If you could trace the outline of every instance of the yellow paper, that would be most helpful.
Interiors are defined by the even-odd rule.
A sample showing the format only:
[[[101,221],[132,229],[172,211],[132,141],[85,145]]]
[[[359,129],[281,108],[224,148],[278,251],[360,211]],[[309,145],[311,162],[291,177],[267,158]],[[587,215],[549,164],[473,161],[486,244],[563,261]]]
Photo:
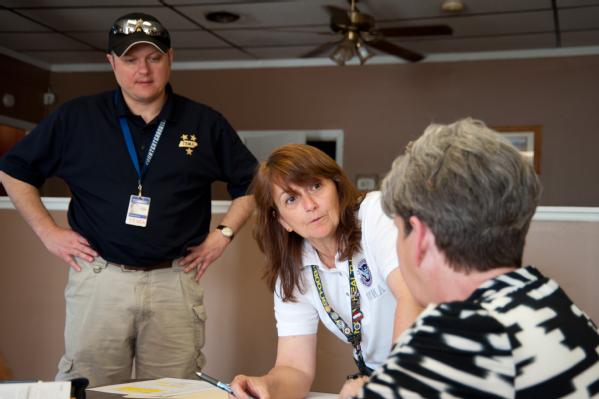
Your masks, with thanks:
[[[126,392],[146,393],[148,393],[146,394],[163,392],[163,390],[157,389],[148,388],[134,387],[123,387],[118,389],[121,391]]]

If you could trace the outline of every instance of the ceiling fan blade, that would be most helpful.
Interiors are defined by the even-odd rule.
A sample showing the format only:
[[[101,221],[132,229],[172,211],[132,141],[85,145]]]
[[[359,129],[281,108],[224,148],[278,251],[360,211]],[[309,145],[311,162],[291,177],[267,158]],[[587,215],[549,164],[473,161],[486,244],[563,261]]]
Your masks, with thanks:
[[[340,42],[339,40],[335,40],[323,44],[308,52],[300,56],[300,58],[308,58],[316,56],[321,54],[332,48]]]
[[[411,26],[401,27],[383,28],[377,29],[377,32],[381,33],[385,36],[390,37],[395,37],[400,36],[404,37],[417,36],[448,35],[452,35],[453,31],[451,27],[447,25],[427,25],[422,26]]]
[[[331,26],[341,26],[346,27],[350,25],[351,21],[349,16],[347,10],[336,6],[326,5],[325,8],[330,16],[330,22]]]
[[[368,45],[389,54],[393,55],[411,62],[417,62],[423,59],[425,57],[420,54],[399,46],[393,44],[385,40],[379,39],[373,41],[367,42],[367,46]]]

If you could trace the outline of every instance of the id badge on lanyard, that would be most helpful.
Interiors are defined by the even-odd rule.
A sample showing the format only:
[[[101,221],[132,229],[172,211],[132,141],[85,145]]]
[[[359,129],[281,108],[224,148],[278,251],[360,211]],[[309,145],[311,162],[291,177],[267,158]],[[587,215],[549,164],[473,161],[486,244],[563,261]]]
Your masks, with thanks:
[[[137,195],[131,195],[129,201],[125,222],[128,225],[143,227],[147,227],[151,198],[142,195],[142,181],[145,174],[156,149],[159,140],[165,127],[166,121],[162,120],[158,126],[149,149],[142,169],[140,169],[136,150],[132,138],[130,130],[125,117],[120,117],[119,120],[124,138],[126,143],[129,154],[138,176],[138,191]]]
[[[125,224],[141,227],[146,227],[149,213],[151,199],[147,197],[135,195],[131,195],[130,198]]]

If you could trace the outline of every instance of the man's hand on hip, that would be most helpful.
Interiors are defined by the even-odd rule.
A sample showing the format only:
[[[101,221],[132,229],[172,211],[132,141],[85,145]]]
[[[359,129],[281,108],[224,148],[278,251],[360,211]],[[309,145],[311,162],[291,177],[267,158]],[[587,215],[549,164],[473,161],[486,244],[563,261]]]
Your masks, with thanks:
[[[185,267],[183,271],[188,272],[197,269],[195,277],[195,281],[199,281],[209,266],[217,259],[221,256],[227,246],[230,242],[230,239],[226,237],[219,231],[213,230],[199,246],[193,246],[188,248],[189,254],[177,261],[180,265]]]
[[[52,229],[44,233],[40,238],[47,249],[52,253],[62,259],[72,268],[77,271],[81,271],[80,266],[75,262],[74,257],[79,257],[91,263],[98,254],[96,251],[92,249],[88,241],[82,236],[76,232],[70,229],[54,226]]]

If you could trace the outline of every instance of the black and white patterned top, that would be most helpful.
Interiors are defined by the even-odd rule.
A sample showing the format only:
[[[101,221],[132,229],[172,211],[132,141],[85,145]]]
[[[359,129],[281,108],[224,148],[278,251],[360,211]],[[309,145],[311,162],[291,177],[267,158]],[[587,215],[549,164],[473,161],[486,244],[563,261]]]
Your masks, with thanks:
[[[528,266],[489,280],[480,287],[466,300],[427,307],[412,327],[401,336],[383,366],[377,369],[370,382],[365,385],[360,398],[559,398],[599,398],[599,336],[596,325],[576,306],[554,281],[545,277],[534,267]]]

